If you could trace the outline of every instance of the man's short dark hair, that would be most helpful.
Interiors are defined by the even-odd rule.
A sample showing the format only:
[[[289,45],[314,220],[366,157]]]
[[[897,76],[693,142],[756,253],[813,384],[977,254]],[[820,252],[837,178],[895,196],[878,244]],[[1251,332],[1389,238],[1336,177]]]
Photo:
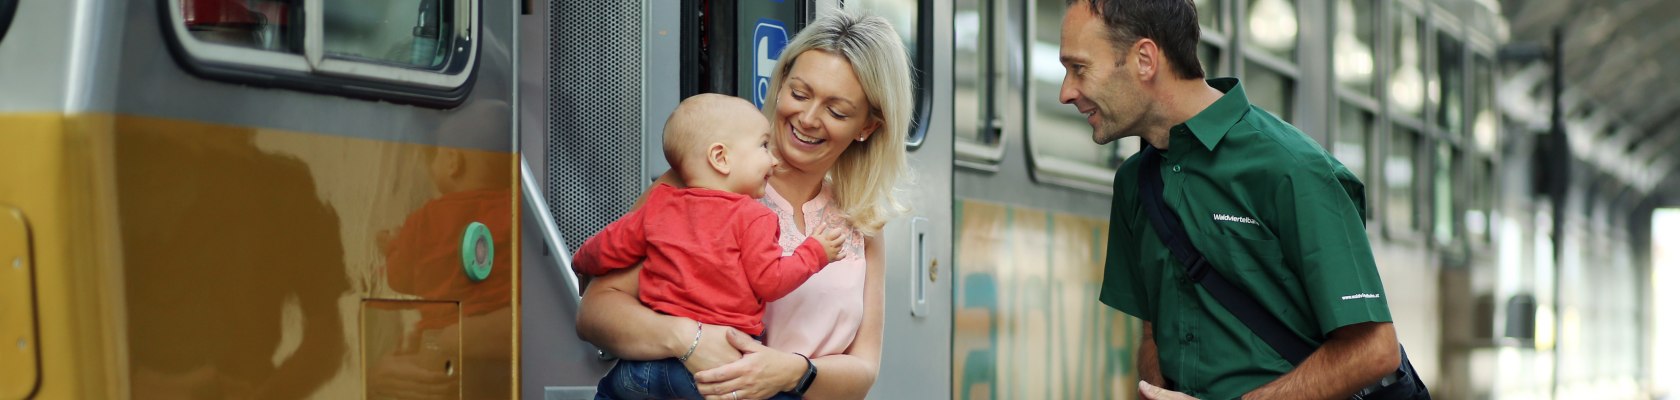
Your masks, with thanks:
[[[1191,79],[1205,79],[1205,74],[1199,61],[1197,51],[1200,29],[1196,8],[1192,0],[1067,0],[1069,7],[1085,1],[1101,19],[1108,30],[1110,42],[1123,52],[1139,39],[1148,38],[1156,42],[1173,65],[1174,72],[1182,78]]]

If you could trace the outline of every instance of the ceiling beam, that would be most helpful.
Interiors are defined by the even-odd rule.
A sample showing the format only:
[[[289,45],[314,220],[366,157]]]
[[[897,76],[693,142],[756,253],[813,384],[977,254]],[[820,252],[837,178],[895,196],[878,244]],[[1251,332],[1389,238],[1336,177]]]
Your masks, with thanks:
[[[1670,90],[1658,90],[1666,93],[1662,100],[1648,103],[1637,107],[1639,111],[1631,115],[1630,122],[1644,129],[1653,129],[1657,123],[1674,116],[1676,110],[1680,108],[1680,91]]]
[[[1630,28],[1640,25],[1631,23],[1644,15],[1645,10],[1660,3],[1656,0],[1627,0],[1614,3],[1608,7],[1599,7],[1594,10],[1603,10],[1593,15],[1574,15],[1579,13],[1564,16],[1572,21],[1582,21],[1586,24],[1577,23],[1570,26],[1565,40],[1566,51],[1564,55],[1566,65],[1578,64],[1582,59],[1593,65],[1604,65],[1617,59],[1613,57],[1598,57],[1598,53],[1618,50],[1616,46],[1606,46],[1607,43],[1623,38],[1644,42],[1644,32],[1629,32]],[[1552,25],[1562,25],[1555,21]]]
[[[1631,155],[1636,160],[1641,160],[1646,163],[1649,163],[1660,155],[1673,149],[1676,143],[1680,143],[1680,132],[1670,131],[1666,131],[1658,129],[1653,129],[1649,137],[1654,138],[1651,142],[1639,144],[1639,148]]]

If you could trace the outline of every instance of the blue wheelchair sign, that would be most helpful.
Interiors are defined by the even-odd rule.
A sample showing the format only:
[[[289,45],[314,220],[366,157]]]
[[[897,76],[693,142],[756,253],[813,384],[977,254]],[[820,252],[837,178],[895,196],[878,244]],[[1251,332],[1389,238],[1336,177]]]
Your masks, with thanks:
[[[765,100],[769,95],[770,78],[779,58],[789,39],[784,23],[772,19],[760,18],[754,30],[753,37],[753,61],[752,65],[754,77],[752,98],[754,105],[762,108]]]

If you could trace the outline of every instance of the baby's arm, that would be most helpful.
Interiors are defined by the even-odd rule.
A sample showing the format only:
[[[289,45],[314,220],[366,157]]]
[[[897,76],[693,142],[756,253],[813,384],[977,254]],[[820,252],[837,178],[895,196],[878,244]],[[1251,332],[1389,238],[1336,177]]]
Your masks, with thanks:
[[[645,233],[643,220],[644,210],[638,208],[608,225],[599,233],[585,242],[573,258],[573,270],[579,273],[592,276],[598,276],[614,270],[630,267],[642,261],[646,257],[648,246]]]
[[[846,229],[835,228],[826,224],[819,228],[818,233],[807,238],[805,242],[817,241],[824,250],[828,262],[831,263],[845,257],[839,253],[844,243]]]
[[[741,239],[742,255],[741,262],[755,296],[762,301],[769,302],[787,295],[828,264],[828,257],[822,244],[816,240],[808,239],[799,245],[790,255],[783,257],[781,247],[778,243],[780,233],[778,222],[775,215],[767,210],[762,214],[753,215],[748,223],[742,225],[743,232],[738,233]]]

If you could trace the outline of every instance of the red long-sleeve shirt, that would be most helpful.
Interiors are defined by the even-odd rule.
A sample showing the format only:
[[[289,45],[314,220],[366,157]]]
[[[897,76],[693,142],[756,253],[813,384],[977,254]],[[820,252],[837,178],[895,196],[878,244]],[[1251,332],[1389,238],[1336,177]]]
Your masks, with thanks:
[[[573,259],[573,269],[582,274],[599,275],[644,261],[639,280],[639,299],[653,310],[710,324],[730,326],[755,336],[763,333],[762,318],[765,304],[788,294],[828,263],[822,245],[810,237],[785,258],[777,242],[780,232],[776,214],[746,195],[717,190],[696,188],[680,189],[661,184],[653,187],[644,206],[608,225],[598,234],[584,243]]]

